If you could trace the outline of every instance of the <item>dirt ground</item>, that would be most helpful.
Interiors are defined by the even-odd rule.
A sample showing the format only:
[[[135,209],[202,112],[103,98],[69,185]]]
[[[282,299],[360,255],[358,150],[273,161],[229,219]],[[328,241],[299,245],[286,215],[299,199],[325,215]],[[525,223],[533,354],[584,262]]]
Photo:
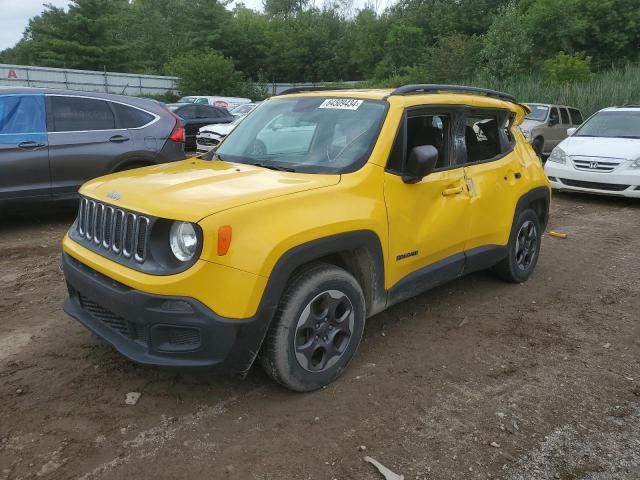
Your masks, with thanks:
[[[583,196],[556,195],[549,228],[568,232],[567,240],[545,237],[536,274],[525,285],[504,284],[487,274],[475,274],[401,304],[369,320],[365,341],[344,377],[332,386],[312,394],[294,394],[270,382],[258,368],[253,368],[246,380],[141,367],[130,363],[62,312],[61,305],[66,292],[60,267],[60,239],[73,219],[74,211],[48,212],[5,218],[0,229],[0,479],[48,478],[115,479],[129,478],[216,479],[382,479],[376,470],[362,459],[368,454],[407,479],[460,479],[497,478],[517,480],[640,479],[640,202]],[[125,405],[125,394],[134,391],[143,394],[135,406]]]

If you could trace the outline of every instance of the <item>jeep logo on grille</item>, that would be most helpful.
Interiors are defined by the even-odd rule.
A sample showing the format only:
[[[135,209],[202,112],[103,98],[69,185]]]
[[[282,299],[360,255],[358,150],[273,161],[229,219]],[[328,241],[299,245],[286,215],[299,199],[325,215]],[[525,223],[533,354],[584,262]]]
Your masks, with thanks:
[[[120,193],[115,191],[112,191],[107,193],[107,197],[108,197],[115,201],[119,200],[121,197]]]
[[[592,161],[591,163],[590,161],[589,168],[592,169],[598,169],[599,165],[598,162],[594,161]]]

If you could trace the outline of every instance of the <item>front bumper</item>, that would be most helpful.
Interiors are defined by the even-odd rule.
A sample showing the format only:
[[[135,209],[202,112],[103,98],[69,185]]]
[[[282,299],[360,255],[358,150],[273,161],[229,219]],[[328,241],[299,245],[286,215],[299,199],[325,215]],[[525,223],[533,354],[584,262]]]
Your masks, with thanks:
[[[244,373],[249,369],[257,354],[269,324],[266,311],[250,319],[239,320],[227,319],[218,315],[200,302],[192,298],[149,294],[126,286],[103,275],[78,261],[64,252],[62,262],[69,295],[64,304],[64,310],[126,357],[137,363],[149,365],[179,367],[219,367],[225,370]]]
[[[197,134],[196,141],[196,148],[198,152],[205,153],[216,147],[221,142],[222,136],[213,133],[207,132],[203,132]]]
[[[637,172],[629,169],[608,173],[591,172],[578,170],[567,164],[562,164],[547,161],[545,165],[545,172],[553,189],[561,191],[570,191],[618,196],[630,198],[640,198],[640,171]]]

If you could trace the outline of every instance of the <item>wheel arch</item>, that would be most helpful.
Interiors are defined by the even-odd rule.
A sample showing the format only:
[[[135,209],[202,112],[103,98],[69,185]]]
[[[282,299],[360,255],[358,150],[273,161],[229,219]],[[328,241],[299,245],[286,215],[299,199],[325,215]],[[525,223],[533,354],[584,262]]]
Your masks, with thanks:
[[[276,263],[271,273],[259,308],[275,309],[291,277],[310,264],[318,262],[324,262],[344,269],[354,276],[364,291],[368,317],[384,309],[386,305],[386,293],[384,287],[384,260],[381,243],[377,234],[369,230],[358,230],[324,237],[293,247],[282,255]]]
[[[512,223],[514,225],[518,216],[524,209],[531,208],[537,214],[542,230],[545,231],[549,218],[550,194],[549,188],[545,187],[538,187],[529,191],[520,197],[517,203]]]

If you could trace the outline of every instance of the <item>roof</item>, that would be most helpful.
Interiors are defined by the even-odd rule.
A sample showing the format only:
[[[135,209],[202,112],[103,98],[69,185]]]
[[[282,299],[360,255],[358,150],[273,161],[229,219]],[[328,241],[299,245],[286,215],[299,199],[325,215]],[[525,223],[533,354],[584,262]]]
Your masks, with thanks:
[[[164,110],[159,101],[149,98],[135,97],[108,93],[84,91],[76,90],[28,87],[22,87],[0,86],[0,95],[33,94],[67,95],[115,101],[135,106],[149,110],[156,113]]]

